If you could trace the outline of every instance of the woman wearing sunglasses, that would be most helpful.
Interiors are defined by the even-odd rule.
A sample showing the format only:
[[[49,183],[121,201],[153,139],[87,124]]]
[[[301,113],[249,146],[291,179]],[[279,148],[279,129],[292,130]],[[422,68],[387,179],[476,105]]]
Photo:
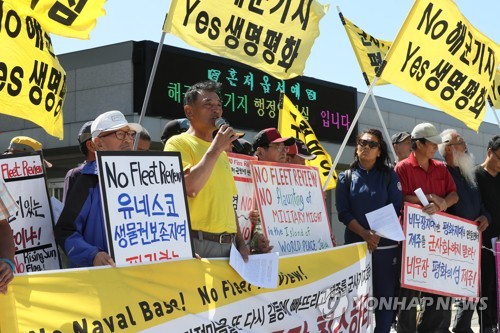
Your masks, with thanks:
[[[401,187],[396,173],[389,166],[388,149],[380,131],[376,129],[367,129],[358,135],[356,148],[354,156],[354,160],[347,171],[340,174],[336,189],[336,205],[340,221],[346,225],[345,236],[345,244],[367,241],[368,248],[372,255],[373,281],[373,296],[379,300],[377,304],[381,303],[379,298],[386,298],[386,302],[381,302],[388,304],[393,300],[396,281],[396,275],[398,251],[397,242],[380,237],[370,230],[365,214],[392,203],[396,212],[399,213],[402,203]],[[393,309],[376,307],[375,312],[375,333],[390,332],[393,315]]]

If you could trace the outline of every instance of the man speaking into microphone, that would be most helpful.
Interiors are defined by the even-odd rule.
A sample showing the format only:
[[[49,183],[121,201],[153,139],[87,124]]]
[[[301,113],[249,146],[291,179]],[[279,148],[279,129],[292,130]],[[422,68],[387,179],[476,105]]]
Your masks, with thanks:
[[[225,148],[238,138],[237,133],[222,118],[222,106],[218,93],[221,87],[221,83],[210,81],[204,81],[192,85],[184,95],[184,110],[187,118],[190,122],[190,128],[185,132],[170,138],[165,145],[164,151],[179,151],[182,159],[189,211],[191,220],[191,240],[196,254],[203,258],[220,257],[229,257],[231,246],[234,242],[236,247],[246,261],[249,252],[241,235],[233,206],[233,198],[237,193],[229,160],[225,152]],[[212,134],[216,129],[218,133],[212,138]]]

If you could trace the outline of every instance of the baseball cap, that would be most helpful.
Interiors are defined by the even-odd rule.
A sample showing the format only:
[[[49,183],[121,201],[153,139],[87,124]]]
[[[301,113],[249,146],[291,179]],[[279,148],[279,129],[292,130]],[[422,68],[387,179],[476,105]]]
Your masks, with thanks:
[[[244,139],[240,138],[236,140],[241,144],[242,149],[240,152],[233,144],[232,148],[232,152],[236,153],[243,154],[251,156],[253,152],[253,148],[251,143]]]
[[[442,143],[442,139],[437,130],[432,124],[428,123],[421,123],[417,125],[416,125],[411,134],[411,138],[414,139],[419,139],[423,138],[436,144],[440,144]]]
[[[299,139],[295,139],[295,144],[291,145],[287,154],[290,155],[296,155],[304,159],[308,160],[312,160],[316,158],[317,156],[309,151],[305,143]]]
[[[83,125],[79,131],[77,141],[78,139],[79,144],[81,144],[91,139],[92,137],[91,133],[91,129],[92,121],[88,121]]]
[[[291,137],[287,138],[282,138],[280,132],[275,128],[268,128],[260,131],[254,138],[253,143],[253,147],[255,151],[259,147],[266,147],[270,145],[268,144],[275,143],[284,143],[285,146],[292,146],[295,142],[295,138]]]
[[[405,132],[399,132],[392,135],[391,139],[393,144],[397,144],[400,143],[410,137],[411,137],[411,134],[409,132],[403,131]]]
[[[190,121],[186,118],[181,118],[179,119],[175,119],[168,122],[166,124],[164,128],[162,133],[161,140],[164,144],[171,137],[180,134],[188,130],[190,126]]]
[[[43,147],[41,143],[34,139],[30,137],[24,136],[17,136],[11,139],[10,144],[7,151],[11,153],[30,152],[41,151]],[[44,162],[48,168],[52,168],[52,163],[51,163],[44,159]]]
[[[131,130],[136,131],[137,133],[141,132],[142,128],[141,124],[135,123],[129,123],[121,111],[113,110],[104,113],[100,115],[92,122],[91,126],[91,130],[92,138],[96,138],[103,132],[108,131],[117,130],[124,127],[129,126]]]

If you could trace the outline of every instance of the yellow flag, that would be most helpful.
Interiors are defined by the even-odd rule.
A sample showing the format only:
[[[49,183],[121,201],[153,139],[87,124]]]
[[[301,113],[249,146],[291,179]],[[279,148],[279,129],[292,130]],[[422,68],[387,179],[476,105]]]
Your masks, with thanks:
[[[319,35],[319,22],[328,10],[328,6],[322,5],[315,0],[305,1],[233,1],[208,0],[200,1],[178,0],[172,0],[168,16],[163,30],[179,37],[192,46],[249,65],[265,72],[279,79],[289,79],[303,74],[305,65],[314,41]]]
[[[326,150],[321,144],[317,138],[312,128],[308,122],[289,99],[286,95],[284,95],[283,102],[283,107],[279,114],[278,127],[280,134],[284,137],[294,137],[303,141],[311,152],[317,156],[314,160],[307,160],[306,165],[315,166],[319,169],[323,189],[332,166],[332,159]],[[329,182],[326,191],[336,187],[337,176],[335,172]]]
[[[0,11],[3,15],[4,28],[0,30],[0,43],[5,51],[0,53],[0,71],[2,78],[0,86],[0,113],[28,120],[42,127],[50,135],[63,139],[63,114],[62,110],[66,89],[66,74],[54,53],[49,35],[43,30],[38,21],[31,17],[20,14],[12,4],[8,2],[0,1]]]
[[[477,131],[485,115],[487,97],[490,93],[496,70],[500,61],[500,47],[470,24],[451,0],[432,1],[428,0],[416,0],[388,54],[383,66],[382,78],[417,96],[463,122],[472,130]]]
[[[89,33],[95,27],[97,18],[106,14],[103,7],[106,0],[73,0],[69,1],[51,0],[7,0],[7,2],[14,2],[20,5],[23,4],[24,10],[22,14],[35,17],[46,32],[68,37],[83,39],[89,39]]]
[[[392,44],[392,42],[390,42],[375,38],[364,31],[354,24],[339,12],[339,15],[343,24],[359,64],[363,73],[363,76],[367,84],[370,85],[376,75]],[[388,84],[388,82],[381,80],[377,80],[376,85]]]
[[[496,73],[495,78],[492,84],[492,90],[489,96],[490,102],[493,108],[498,109],[500,109],[500,70],[497,70]]]

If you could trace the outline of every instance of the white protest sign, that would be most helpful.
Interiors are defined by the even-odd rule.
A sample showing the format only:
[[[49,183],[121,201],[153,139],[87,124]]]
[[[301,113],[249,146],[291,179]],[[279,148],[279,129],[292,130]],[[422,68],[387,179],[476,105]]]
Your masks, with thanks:
[[[429,292],[446,296],[474,298],[479,297],[479,277],[481,254],[481,234],[477,229],[478,223],[444,213],[437,213],[430,216],[422,212],[422,206],[406,203],[404,215],[404,230],[406,238],[403,249],[402,264],[402,286],[413,289]]]
[[[8,190],[19,206],[18,212],[8,220],[13,231],[16,252],[14,262],[17,273],[23,273],[59,269],[61,268],[59,254],[54,237],[53,230],[54,224],[46,182],[46,176],[41,151],[29,154],[1,155],[0,169]]]
[[[254,210],[254,187],[251,175],[250,161],[254,161],[258,159],[253,156],[248,156],[240,154],[227,153],[231,167],[237,190],[238,195],[233,200],[233,204],[235,208],[241,232],[246,244],[249,244],[252,236],[252,226],[249,217],[250,211]]]
[[[333,247],[330,225],[323,195],[319,173],[315,167],[257,161],[252,163],[252,173],[261,220],[265,232],[270,242],[274,247],[273,251],[278,252],[282,255],[320,250]]]
[[[97,152],[97,160],[99,171],[99,178],[110,254],[118,265],[146,262],[154,262],[194,256],[189,234],[190,226],[183,174],[180,159],[180,154],[176,152]]]

